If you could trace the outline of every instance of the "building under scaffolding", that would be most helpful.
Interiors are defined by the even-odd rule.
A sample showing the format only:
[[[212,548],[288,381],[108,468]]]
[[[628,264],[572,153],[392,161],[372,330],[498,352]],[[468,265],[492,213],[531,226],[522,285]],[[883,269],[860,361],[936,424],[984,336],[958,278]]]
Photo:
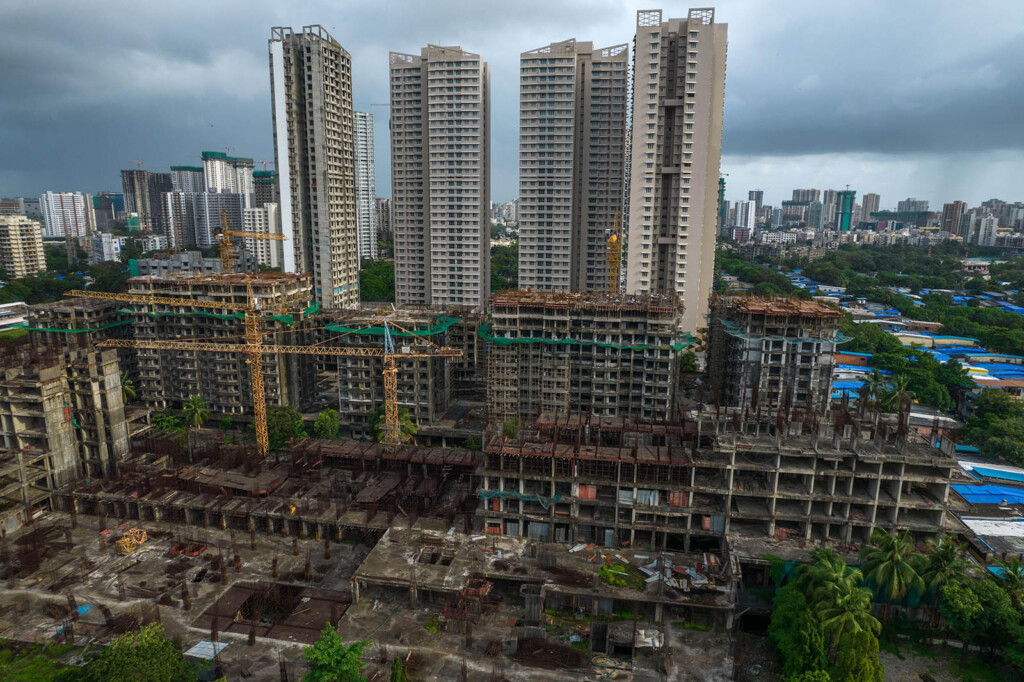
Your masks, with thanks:
[[[956,465],[951,441],[939,449],[907,425],[909,414],[856,416],[844,405],[819,420],[815,412],[701,408],[687,412],[682,422],[651,424],[609,417],[546,414],[537,420],[535,429],[521,429],[511,438],[495,427],[487,436],[484,458],[478,471],[481,521],[486,532],[560,542],[587,541],[602,545],[652,549],[714,549],[726,536],[765,540],[790,539],[852,545],[865,543],[873,526],[935,534],[943,529],[951,477]]]
[[[680,353],[692,340],[681,331],[681,309],[675,299],[656,296],[629,296],[521,291],[505,291],[492,296],[490,322],[479,331],[487,343],[487,398],[488,418],[491,423],[515,422],[529,424],[541,414],[577,412],[603,416],[661,421],[671,418],[674,407]]]
[[[775,298],[719,298],[713,303],[708,362],[708,371],[711,394],[703,396],[708,403],[734,407],[778,409],[795,405],[805,406],[823,415],[830,403],[836,345],[844,340],[838,329],[842,314],[837,310],[817,301]]]
[[[261,309],[272,311],[263,317],[267,344],[303,345],[308,335],[302,322],[303,315],[313,312],[309,275],[265,272],[251,275],[197,275],[179,274],[140,276],[129,280],[130,294],[182,298],[183,306],[173,306],[132,303],[122,304],[118,311],[134,320],[131,331],[136,341],[156,341],[165,340],[240,343],[244,333],[244,314],[236,310],[190,309],[187,302],[193,300],[239,305],[247,304],[247,292],[250,287]],[[235,352],[216,353],[185,350],[138,349],[139,377],[136,388],[139,399],[152,409],[180,409],[191,396],[201,395],[213,415],[248,418],[252,413],[252,399],[249,373],[243,356]],[[301,411],[315,396],[313,360],[308,356],[267,353],[263,355],[263,371],[267,404],[272,405],[290,405]],[[276,309],[292,310],[292,314],[273,314]]]

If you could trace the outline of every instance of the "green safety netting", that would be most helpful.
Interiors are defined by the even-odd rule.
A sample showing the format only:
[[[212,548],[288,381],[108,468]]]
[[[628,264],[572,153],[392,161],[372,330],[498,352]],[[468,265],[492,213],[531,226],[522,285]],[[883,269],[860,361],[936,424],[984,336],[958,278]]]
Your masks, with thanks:
[[[852,337],[849,337],[837,331],[833,337],[827,338],[822,338],[810,336],[802,337],[790,337],[774,336],[752,335],[741,332],[737,322],[729,320],[719,320],[726,334],[738,338],[760,342],[761,341],[780,341],[790,344],[794,344],[818,340],[823,341],[830,341],[838,344],[850,341]]]
[[[30,331],[69,333],[79,333],[100,331],[133,323],[133,320],[124,320],[93,328],[77,328],[73,329],[53,328],[33,327],[26,324],[12,325],[11,329],[24,329]]]
[[[430,328],[413,330],[409,333],[390,328],[391,335],[397,337],[421,337],[434,335],[445,332],[452,326],[460,322],[462,318],[456,318],[441,316]],[[325,327],[326,330],[343,333],[352,333],[370,335],[384,335],[384,327],[370,327],[360,328],[340,325],[329,325]]]
[[[643,350],[653,348],[665,348],[665,346],[652,344],[636,345],[630,345],[588,341],[580,341],[572,338],[550,339],[545,339],[533,337],[520,337],[512,338],[491,336],[491,325],[486,323],[477,330],[477,334],[482,338],[499,346],[509,346],[515,344],[542,343],[551,345],[560,344],[583,346],[596,346],[624,350]],[[682,350],[692,345],[696,339],[691,335],[685,332],[679,339],[685,342],[667,346],[674,350]]]
[[[561,495],[556,493],[553,497],[548,497],[523,495],[515,491],[493,490],[483,490],[479,492],[479,498],[483,500],[490,500],[495,497],[499,497],[503,499],[518,499],[525,502],[538,502],[546,510],[550,507],[551,503],[561,499]]]

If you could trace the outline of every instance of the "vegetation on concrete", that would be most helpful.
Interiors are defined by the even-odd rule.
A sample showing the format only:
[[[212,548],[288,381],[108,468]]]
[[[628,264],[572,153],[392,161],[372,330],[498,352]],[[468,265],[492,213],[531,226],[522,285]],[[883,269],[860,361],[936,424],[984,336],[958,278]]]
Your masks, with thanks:
[[[612,586],[639,590],[643,590],[644,586],[644,582],[642,574],[631,565],[615,564],[604,564],[599,571],[599,576],[602,581]]]
[[[346,647],[334,627],[327,623],[321,632],[320,638],[311,646],[304,648],[304,655],[310,669],[303,679],[306,682],[364,682],[366,679],[361,672],[365,665],[361,659],[363,651],[370,644],[369,640],[360,640]]]

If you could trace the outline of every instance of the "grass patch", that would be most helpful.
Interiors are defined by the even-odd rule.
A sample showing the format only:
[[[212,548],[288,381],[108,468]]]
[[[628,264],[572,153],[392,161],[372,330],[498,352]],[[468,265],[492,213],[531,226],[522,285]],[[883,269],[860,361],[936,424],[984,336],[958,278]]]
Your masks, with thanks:
[[[676,623],[676,626],[682,629],[687,630],[703,632],[707,632],[713,630],[712,626],[698,624],[692,621],[681,621]]]
[[[0,680],[7,682],[49,682],[58,680],[68,667],[58,660],[77,648],[70,645],[48,646],[41,645],[19,646],[4,641],[0,650]]]
[[[440,623],[440,618],[438,614],[433,614],[426,622],[424,626],[426,630],[432,634],[438,634],[441,628]]]
[[[599,576],[603,581],[612,586],[640,590],[644,590],[644,579],[642,573],[634,567],[630,565],[614,564],[605,564],[600,569]]]

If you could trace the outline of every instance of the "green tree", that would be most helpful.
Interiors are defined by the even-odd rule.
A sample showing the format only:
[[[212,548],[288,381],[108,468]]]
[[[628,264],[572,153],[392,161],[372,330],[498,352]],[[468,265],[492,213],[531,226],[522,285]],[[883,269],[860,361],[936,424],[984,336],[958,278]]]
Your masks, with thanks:
[[[931,601],[937,624],[938,612],[938,601],[940,596],[941,588],[950,581],[963,575],[967,568],[962,546],[955,539],[944,535],[937,544],[934,540],[928,540],[928,552],[924,555],[920,575],[932,597]]]
[[[110,261],[94,265],[89,268],[89,274],[95,279],[89,290],[114,293],[122,293],[127,291],[128,274],[124,265],[118,261]]]
[[[514,244],[510,246],[495,246],[491,248],[491,279],[490,284],[492,292],[509,289],[518,289],[518,245]]]
[[[308,437],[303,423],[302,415],[290,406],[270,406],[267,411],[267,422],[269,446],[269,450],[277,450],[283,448],[286,444]]]
[[[887,412],[896,412],[903,408],[903,406],[912,401],[914,396],[909,387],[909,377],[905,374],[897,374],[882,395],[880,401],[880,406]]]
[[[862,416],[869,406],[874,407],[878,405],[879,398],[884,394],[887,384],[887,378],[877,369],[873,369],[866,377],[859,392],[858,403]]]
[[[222,431],[228,431],[232,429],[234,425],[233,419],[230,417],[222,417],[219,423],[219,429]]]
[[[879,660],[879,646],[877,637],[867,630],[861,630],[844,639],[840,644],[837,650],[835,666],[830,670],[830,679],[835,682],[882,682],[884,673],[884,667]]]
[[[122,396],[122,402],[126,405],[136,398],[136,391],[132,380],[126,372],[121,372],[120,377]]]
[[[340,426],[338,412],[333,409],[329,409],[320,413],[314,422],[312,430],[316,438],[333,440],[337,438]]]
[[[1013,558],[1006,561],[997,561],[996,566],[1001,569],[997,576],[998,581],[1007,594],[1014,608],[1024,613],[1024,567],[1019,558]]]
[[[366,259],[359,274],[360,284],[360,300],[375,302],[393,302],[395,298],[395,272],[393,263],[381,260],[371,261]]]
[[[769,626],[767,632],[767,638],[777,652],[782,667],[783,679],[799,675],[805,672],[824,670],[827,666],[827,654],[824,631],[811,609],[808,600],[798,583],[789,583],[776,591]]]
[[[360,673],[365,665],[361,659],[363,652],[370,640],[364,640],[345,646],[333,626],[327,623],[321,632],[320,638],[312,646],[304,648],[304,655],[310,669],[304,678],[304,682],[365,682],[366,678]]]
[[[833,644],[840,648],[847,638],[866,632],[876,637],[882,627],[871,613],[871,593],[869,589],[855,585],[851,582],[838,582],[828,593],[828,602],[824,603],[818,612],[822,627],[831,635]]]
[[[985,389],[974,401],[974,411],[967,423],[959,432],[961,439],[965,442],[979,447],[988,455],[1006,458],[1017,463],[1024,463],[1024,404],[999,389]]]
[[[193,395],[183,404],[183,412],[185,419],[185,423],[188,428],[188,445],[190,456],[192,451],[192,447],[191,438],[193,430],[198,430],[206,421],[209,417],[209,411],[205,402],[201,396],[197,395]]]
[[[968,644],[998,647],[1010,642],[1019,631],[1020,614],[1013,606],[1009,595],[995,580],[986,578],[973,580],[963,577],[948,582],[941,588],[940,613],[956,637]]]
[[[82,677],[89,682],[193,682],[197,676],[172,641],[166,637],[162,625],[150,624],[135,632],[129,632],[115,639],[110,646],[103,649],[85,666]]]
[[[399,657],[395,657],[391,669],[390,682],[409,682],[409,678],[403,660]]]
[[[151,422],[153,427],[165,431],[183,431],[185,427],[181,418],[176,415],[164,413],[153,414]]]
[[[876,527],[869,537],[870,545],[861,550],[862,569],[867,579],[875,586],[877,594],[888,602],[902,600],[912,589],[924,594],[926,587],[917,569],[920,559],[915,552],[909,531],[891,533],[882,528]]]
[[[688,351],[680,354],[679,365],[679,371],[685,373],[694,373],[699,371],[699,368],[696,355],[693,351]]]
[[[407,408],[399,407],[397,412],[399,424],[399,434],[401,442],[407,442],[413,439],[418,430]],[[375,416],[372,426],[374,434],[374,439],[378,442],[383,442],[386,432],[386,414],[382,407]]]

